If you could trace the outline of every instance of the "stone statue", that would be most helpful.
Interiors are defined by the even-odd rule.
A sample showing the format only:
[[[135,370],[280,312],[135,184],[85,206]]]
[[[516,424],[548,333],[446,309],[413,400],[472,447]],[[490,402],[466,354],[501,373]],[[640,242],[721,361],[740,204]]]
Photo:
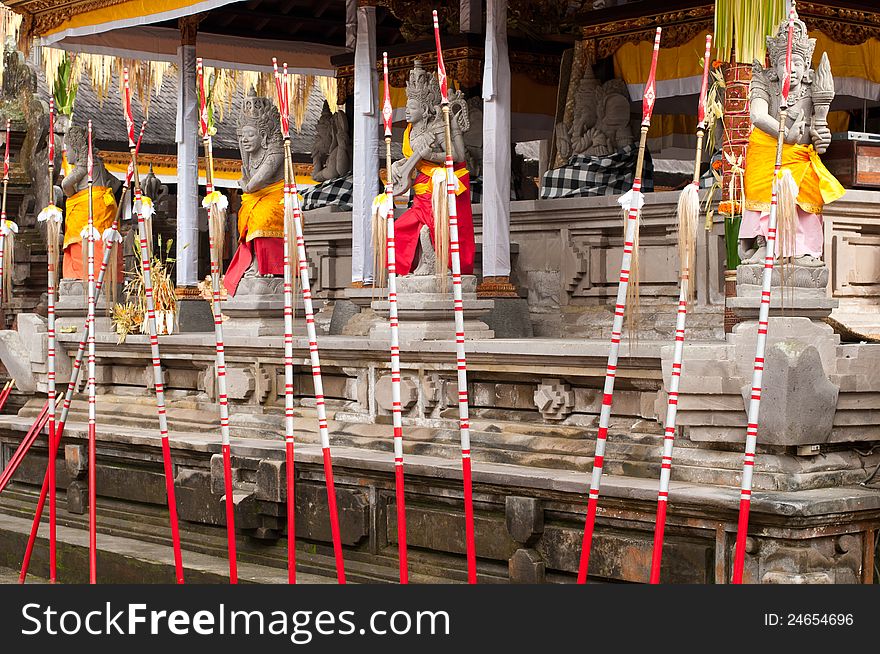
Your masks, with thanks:
[[[625,82],[620,79],[613,79],[601,84],[595,77],[592,67],[587,66],[583,77],[578,84],[575,100],[574,120],[569,128],[561,121],[556,128],[556,139],[557,151],[562,160],[568,162],[573,156],[607,156],[634,142],[634,138],[630,124],[630,101]]]
[[[395,221],[396,261],[398,274],[405,275],[413,270],[422,226],[428,227],[436,247],[442,244],[435,229],[435,220],[439,215],[445,223],[447,207],[445,183],[446,175],[444,164],[446,153],[445,122],[440,102],[441,96],[437,79],[423,67],[417,59],[407,82],[406,118],[409,124],[404,134],[403,158],[392,165],[392,176],[395,194],[404,194],[412,187],[414,194],[413,206]],[[475,247],[472,214],[470,203],[470,178],[466,163],[467,150],[463,134],[470,126],[467,106],[461,93],[450,89],[450,108],[452,144],[457,184],[457,210],[462,274],[472,274]],[[449,232],[445,228],[439,235],[441,240]]]
[[[797,203],[797,227],[793,252],[776,252],[798,266],[821,267],[823,242],[822,211],[825,204],[841,197],[845,191],[818,158],[825,152],[832,138],[827,123],[827,114],[834,95],[834,86],[827,54],[823,53],[816,71],[809,68],[816,40],[808,38],[806,25],[798,19],[794,23],[794,29],[789,98],[783,146],[783,168],[789,169],[798,186]],[[785,74],[788,20],[781,22],[775,36],[767,37],[770,65],[766,68],[758,62],[754,61],[750,101],[751,119],[754,126],[747,150],[744,181],[745,203],[739,236],[741,257],[744,264],[762,264],[766,255],[766,238],[779,124],[778,117],[782,80]]]
[[[64,217],[65,223],[63,247],[62,279],[83,280],[87,278],[85,247],[83,241],[83,231],[87,228],[89,204],[88,179],[88,147],[86,130],[79,126],[71,124],[67,129],[64,139],[67,162],[71,168],[61,181],[61,187],[66,199]],[[117,204],[113,189],[114,179],[106,169],[100,156],[94,152],[93,161],[93,186],[92,191],[93,223],[96,230],[94,253],[97,270],[103,257],[103,232],[111,227],[116,214]],[[121,266],[121,250],[117,249],[118,260],[117,265]]]
[[[224,283],[230,296],[234,296],[238,284],[245,274],[267,276],[283,274],[283,215],[284,155],[279,112],[273,101],[268,98],[256,96],[253,89],[244,102],[239,115],[237,131],[242,161],[242,177],[239,183],[242,193],[238,219],[239,245],[224,277]]]
[[[325,100],[321,116],[316,125],[316,134],[312,149],[313,172],[311,177],[317,182],[323,182],[345,176],[352,172],[352,164],[351,141],[346,114],[340,111],[332,114]]]

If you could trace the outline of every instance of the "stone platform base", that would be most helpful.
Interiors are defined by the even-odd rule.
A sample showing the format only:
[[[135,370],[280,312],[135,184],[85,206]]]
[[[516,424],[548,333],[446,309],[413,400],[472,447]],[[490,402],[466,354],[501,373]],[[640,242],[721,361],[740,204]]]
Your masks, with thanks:
[[[486,462],[484,448],[474,450],[474,493],[479,582],[573,582],[578,567],[588,471],[547,470]],[[766,491],[754,494],[744,580],[748,583],[872,583],[874,534],[880,523],[880,490],[841,486],[818,494]],[[171,581],[173,566],[167,522],[160,442],[156,428],[116,430],[110,424],[99,431],[98,452],[100,577],[117,581]],[[334,469],[347,574],[353,582],[397,582],[397,555],[393,457],[391,451],[347,447],[336,442],[343,426],[332,421]],[[405,465],[411,580],[421,582],[465,582],[466,574],[460,460],[407,453]],[[239,555],[243,579],[252,582],[281,582],[286,562],[284,445],[278,440],[232,439]],[[663,583],[727,583],[731,573],[739,490],[673,482],[670,489]],[[187,581],[226,583],[225,536],[219,439],[209,432],[171,431]],[[591,557],[591,578],[645,583],[649,573],[656,502],[656,480],[606,474]],[[296,471],[298,562],[305,581],[333,580],[334,567],[319,444],[311,431],[297,449]],[[86,568],[87,518],[85,472],[78,463],[86,447],[86,423],[70,422],[59,466],[59,517],[65,580],[81,581]],[[0,501],[0,565],[16,566],[23,551],[35,499],[46,467],[46,442],[39,440]],[[4,463],[26,427],[25,419],[7,416],[0,419]],[[35,572],[45,574],[45,535],[36,547]],[[314,415],[305,411],[301,424],[312,424]]]
[[[236,295],[228,297],[222,303],[222,314],[227,318],[223,325],[224,335],[252,337],[284,335],[283,310],[284,306],[283,287],[283,279],[279,277],[243,277],[238,285]],[[306,331],[304,320],[305,312],[300,290],[295,294],[294,317],[294,335],[305,335]]]
[[[829,297],[827,291],[829,272],[828,267],[782,266],[777,264],[772,270],[770,316],[798,316],[818,319],[827,318],[840,302]],[[727,305],[742,319],[757,319],[762,292],[764,266],[757,264],[742,264],[736,270],[737,282],[736,287],[737,297],[727,299]]]
[[[400,343],[424,340],[455,340],[454,309],[451,278],[447,283],[447,292],[439,292],[435,277],[410,275],[397,279],[399,330]],[[494,337],[494,333],[483,320],[494,306],[494,301],[476,299],[476,276],[464,274],[462,281],[465,338],[469,340],[490,339]],[[369,338],[374,341],[388,342],[390,338],[389,307],[387,299],[371,302],[371,308],[383,319],[369,330]]]

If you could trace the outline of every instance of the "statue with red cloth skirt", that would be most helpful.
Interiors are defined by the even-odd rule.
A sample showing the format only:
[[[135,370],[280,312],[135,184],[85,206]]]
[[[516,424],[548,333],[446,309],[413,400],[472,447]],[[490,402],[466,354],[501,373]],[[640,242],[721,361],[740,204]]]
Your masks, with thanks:
[[[398,275],[406,275],[414,272],[420,240],[425,246],[427,239],[419,239],[423,229],[428,229],[437,257],[439,273],[450,268],[448,216],[445,161],[446,153],[444,120],[440,104],[440,90],[436,77],[423,68],[420,61],[416,60],[406,85],[407,96],[406,119],[408,123],[403,140],[403,158],[393,164],[391,173],[395,194],[404,194],[412,188],[414,195],[412,206],[395,220],[395,240],[396,270]],[[471,201],[469,172],[466,167],[466,150],[463,134],[468,128],[467,106],[460,92],[450,92],[453,157],[455,162],[457,213],[462,274],[473,274],[475,243]],[[422,260],[433,259],[430,253],[423,253]],[[415,274],[431,274],[420,269]],[[439,222],[445,229],[434,229]]]

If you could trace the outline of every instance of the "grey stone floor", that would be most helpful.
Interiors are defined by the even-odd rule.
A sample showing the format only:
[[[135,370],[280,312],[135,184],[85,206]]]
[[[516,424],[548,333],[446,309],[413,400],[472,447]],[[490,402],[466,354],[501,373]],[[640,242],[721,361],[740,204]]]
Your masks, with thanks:
[[[17,584],[19,577],[19,571],[10,568],[0,567],[0,584]],[[30,574],[26,583],[47,583],[45,579],[37,578],[31,575]]]

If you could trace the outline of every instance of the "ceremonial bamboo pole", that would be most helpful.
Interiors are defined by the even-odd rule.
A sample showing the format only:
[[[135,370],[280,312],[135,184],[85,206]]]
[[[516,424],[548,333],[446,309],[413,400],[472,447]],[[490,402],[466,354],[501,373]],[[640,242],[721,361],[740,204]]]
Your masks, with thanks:
[[[87,310],[88,336],[87,373],[88,414],[88,476],[89,510],[89,576],[91,584],[96,584],[97,547],[96,538],[96,411],[95,354],[95,280],[94,257],[93,158],[92,121],[88,120],[88,149],[87,172],[88,196],[88,218],[87,227],[88,231],[87,248],[88,269],[87,276]],[[54,485],[54,477],[50,482],[50,486]],[[50,545],[54,540],[54,534],[50,539]],[[54,440],[50,449],[54,449]],[[50,514],[54,507],[50,507]],[[54,461],[49,466],[53,467]]]
[[[58,248],[57,235],[52,227],[53,216],[49,216],[47,222],[48,258],[47,314],[48,322],[47,389],[49,413],[48,418],[49,429],[48,438],[48,448],[50,452],[56,449],[56,387],[55,354],[56,345],[55,322],[55,300],[57,284],[56,273],[57,257],[52,254]],[[49,123],[48,172],[49,205],[54,205],[54,163],[55,149],[54,126],[54,100],[50,99]],[[49,576],[51,584],[55,582],[57,577],[56,560],[56,518],[55,505],[53,501],[50,505],[50,522],[49,527],[50,557]],[[51,456],[48,463],[49,488],[56,488],[56,461]],[[58,218],[60,224],[60,211]]]
[[[596,512],[603,470],[604,456],[610,420],[613,393],[626,305],[627,291],[630,280],[634,246],[637,237],[638,221],[641,205],[641,179],[647,135],[656,98],[655,77],[662,28],[656,28],[650,72],[643,96],[643,117],[641,126],[639,147],[633,183],[631,203],[627,214],[623,253],[613,321],[611,341],[606,371],[595,452],[577,582],[581,584],[586,583],[594,529]]]
[[[137,164],[137,152],[134,137],[134,124],[131,109],[131,93],[127,68],[123,68],[124,88],[124,107],[128,133],[134,184],[135,211],[137,215],[142,273],[147,311],[146,318],[149,332],[156,401],[163,457],[165,480],[174,555],[176,580],[178,584],[184,583],[183,569],[174,484],[174,473],[169,440],[164,389],[164,376],[162,371],[158,339],[151,271],[151,245],[148,235],[142,204],[142,193]]]
[[[10,393],[13,382],[9,379],[4,385],[2,392],[0,392],[0,412],[3,409]]]
[[[294,277],[291,247],[293,208],[294,199],[291,195],[291,173],[285,156],[285,165],[283,243],[283,282],[284,298],[283,303],[284,339],[285,401],[285,447],[288,538],[288,583],[296,584],[295,495],[294,455],[295,451],[294,416],[293,320],[294,313],[293,288]],[[278,69],[277,59],[273,58],[273,64],[282,135],[285,143],[289,143],[289,112],[286,74],[283,81]]]
[[[695,261],[693,247],[680,247],[680,293],[677,315],[671,377],[669,387],[663,446],[650,580],[651,584],[659,584],[660,576],[673,448],[676,428],[679,386],[682,373],[682,362],[687,309],[691,294],[691,276]],[[696,132],[697,140],[692,184],[683,192],[679,204],[679,212],[688,216],[679,215],[679,230],[694,230],[689,234],[679,234],[680,243],[693,243],[699,210],[699,182],[705,126],[705,108],[712,36],[706,35],[703,76],[698,106],[698,124]]]
[[[11,480],[26,454],[29,450],[35,440],[46,426],[48,421],[49,411],[48,401],[46,402],[25,436],[20,443],[16,450],[10,458],[10,460],[0,476],[0,494]]]
[[[468,579],[471,584],[477,583],[476,560],[472,487],[471,454],[469,427],[469,406],[467,386],[467,367],[466,362],[461,267],[458,229],[456,192],[458,181],[454,169],[453,149],[448,91],[448,81],[442,54],[438,16],[437,11],[433,10],[433,21],[438,61],[438,77],[442,98],[442,108],[445,122],[447,189],[447,196],[449,220],[449,241],[451,254],[456,345],[459,420],[463,478]]]
[[[407,551],[402,421],[400,355],[398,309],[396,282],[396,251],[394,227],[394,198],[392,182],[392,156],[391,152],[393,108],[391,104],[387,52],[383,52],[383,77],[385,90],[383,108],[384,136],[386,148],[386,185],[385,190],[387,207],[386,226],[386,255],[390,334],[390,357],[392,404],[393,447],[394,455],[398,538],[400,584],[408,584],[408,562]]]
[[[238,584],[233,490],[229,428],[229,419],[225,353],[222,324],[222,300],[220,276],[222,261],[222,250],[225,211],[226,207],[217,205],[221,195],[213,186],[213,166],[212,139],[209,128],[207,98],[205,91],[202,58],[197,58],[197,75],[200,93],[200,126],[206,158],[206,197],[203,203],[209,211],[209,233],[213,300],[212,305],[215,330],[217,392],[220,416],[221,445],[223,461],[225,502],[230,584]]]
[[[73,396],[76,390],[90,332],[90,324],[87,316],[72,369],[59,419],[56,423],[54,443],[49,455],[50,462],[56,459]],[[102,289],[107,269],[115,253],[116,244],[121,243],[118,228],[123,209],[128,201],[133,172],[130,164],[123,186],[122,193],[110,231],[110,236],[104,235],[104,248],[102,261],[95,287],[96,297]],[[49,472],[47,468],[33,521],[20,572],[19,583],[25,582],[33,549],[38,532],[45,503],[50,490]],[[54,511],[56,487],[51,485],[50,514]],[[146,125],[144,121],[136,146],[136,151],[139,151]],[[50,537],[50,551],[52,541]]]
[[[9,177],[10,159],[9,155],[11,128],[11,121],[7,118],[6,125],[6,136],[4,158],[4,169],[2,185],[2,203],[0,203],[0,321],[2,321],[0,328],[5,329],[5,304],[10,299],[5,296],[4,271],[4,260],[7,230],[7,218],[6,214],[7,192]],[[2,401],[5,403],[5,396]]]
[[[742,584],[743,578],[745,553],[757,440],[759,415],[769,318],[772,275],[774,264],[777,236],[777,222],[780,176],[792,64],[792,50],[794,29],[795,9],[792,2],[789,17],[785,77],[782,83],[777,142],[777,148],[766,244],[766,254],[762,280],[762,291],[758,322],[757,337],[749,406],[737,533],[732,580],[733,584]]]
[[[325,400],[316,331],[307,257],[303,232],[302,213],[299,201],[290,143],[288,138],[284,143],[286,176],[289,180],[288,198],[292,208],[297,257],[309,346],[319,431],[323,456],[329,515],[338,583],[346,584],[343,554],[333,473]],[[281,113],[287,113],[287,82],[283,81],[285,111]]]

